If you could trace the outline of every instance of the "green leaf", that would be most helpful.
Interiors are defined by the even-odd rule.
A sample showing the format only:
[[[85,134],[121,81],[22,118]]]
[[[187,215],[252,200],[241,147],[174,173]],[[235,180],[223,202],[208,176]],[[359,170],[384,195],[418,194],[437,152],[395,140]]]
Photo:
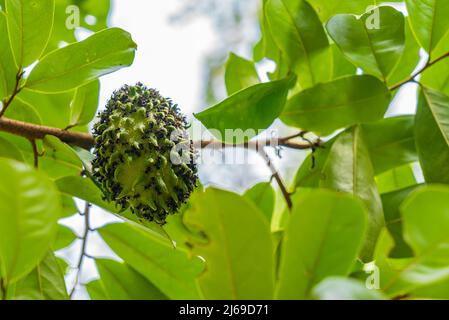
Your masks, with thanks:
[[[236,194],[212,188],[208,188],[205,193],[200,195],[185,214],[184,220],[185,224],[206,237],[207,242],[192,239],[192,252],[204,258],[206,262],[205,270],[198,279],[199,284],[205,299],[269,299],[273,298],[274,274],[273,247],[269,225],[261,213],[253,204]]]
[[[320,181],[323,177],[322,176],[323,167],[325,164],[333,143],[337,140],[334,138],[322,144],[322,148],[318,148],[314,153],[310,153],[303,162],[297,172],[295,177],[294,187],[300,187],[315,188],[319,187]]]
[[[58,228],[56,239],[52,247],[55,251],[68,247],[77,237],[73,230],[70,228],[63,225],[59,225]]]
[[[425,282],[426,278],[431,281],[436,278],[449,277],[449,237],[447,233],[449,226],[449,187],[445,186],[427,186],[415,192],[403,203],[401,207],[404,223],[404,236],[407,242],[412,248],[415,254],[415,259],[419,261],[421,266],[418,268],[407,269],[407,276],[418,282]]]
[[[191,259],[185,251],[178,249],[174,249],[168,241],[164,241],[138,226],[125,223],[107,225],[99,230],[100,234],[113,251],[127,263],[155,285],[159,290],[172,299],[196,299],[200,298],[195,279],[201,271],[203,267],[201,261],[196,257]]]
[[[258,84],[238,92],[223,101],[212,107],[195,115],[208,129],[215,129],[211,132],[219,139],[231,143],[236,139],[235,143],[241,143],[252,138],[258,134],[257,130],[268,128],[279,115],[283,109],[292,78],[289,78],[281,80],[267,83]],[[240,136],[232,137],[226,137],[226,130],[240,130],[244,133],[244,137]],[[231,131],[232,135],[235,132]]]
[[[12,159],[20,162],[24,162],[24,158],[22,153],[19,148],[18,148],[12,143],[5,139],[1,137],[0,138],[0,157]]]
[[[2,35],[0,38],[0,101],[9,96],[14,90],[16,79],[17,72],[17,68],[15,65],[10,45],[7,28],[6,17],[2,14],[0,14],[0,34]]]
[[[370,158],[369,152],[365,144],[361,130],[359,126],[355,126],[345,131],[338,136],[331,149],[323,168],[320,186],[332,189],[341,192],[346,192],[352,194],[362,200],[368,209],[368,227],[364,246],[360,254],[360,258],[364,261],[370,261],[379,233],[384,224],[384,219],[381,201],[374,178],[374,174]]]
[[[414,129],[415,121],[414,116],[400,116],[382,119],[376,122],[361,125],[367,147],[369,150],[371,159],[374,169],[376,175],[402,165],[418,161],[418,158],[415,145]]]
[[[37,141],[38,152],[42,155],[39,158],[39,170],[44,171],[51,179],[58,179],[62,177],[73,175],[79,175],[82,169],[80,160],[73,157],[73,154],[68,154],[67,151],[68,146],[54,137],[47,136],[44,143]],[[34,155],[30,143],[28,139],[8,134],[2,134],[0,135],[18,148],[19,148],[28,164],[33,165],[34,161]]]
[[[351,75],[355,75],[356,73],[357,68],[350,62],[349,62],[340,50],[336,44],[332,44],[331,47],[333,59],[332,65],[333,71],[332,75],[332,79],[336,79],[342,77]]]
[[[394,241],[394,246],[389,253],[389,257],[396,258],[405,258],[412,257],[413,253],[411,248],[405,241],[403,237],[403,221],[399,209],[402,202],[418,187],[414,186],[382,194],[381,196],[384,212],[386,226]]]
[[[113,260],[105,259],[95,259],[100,277],[100,281],[105,294],[109,300],[164,300],[168,298],[162,293],[150,282],[125,263],[120,263]]]
[[[428,299],[445,300],[449,300],[449,280],[444,280],[430,285],[424,286],[412,291],[409,295],[411,299],[427,300]]]
[[[40,262],[34,270],[22,279],[18,281],[15,287],[14,299],[19,300],[68,300],[69,298],[64,280],[64,275],[60,267],[56,258],[52,252],[48,252],[44,259]]]
[[[336,1],[322,0],[309,0],[309,3],[313,6],[320,16],[321,20],[325,22],[331,17],[336,14],[345,13],[360,14],[364,13],[368,6],[375,4],[375,0],[340,0]],[[394,0],[389,2],[395,2]]]
[[[69,196],[65,194],[61,193],[60,196],[61,197],[62,209],[61,218],[64,218],[69,217],[77,213],[78,212],[78,208],[77,208],[75,203],[73,197]]]
[[[314,132],[321,135],[327,135],[338,129],[353,125],[359,123],[375,121],[381,119],[387,110],[390,100],[390,93],[386,87],[377,78],[367,75],[361,76],[353,76],[341,78],[327,83],[319,84],[312,88],[305,90],[290,98],[287,103],[281,116],[281,120],[288,125]]]
[[[342,194],[327,190],[318,189],[306,194],[296,202],[285,234],[282,251],[277,294],[277,299],[300,299],[309,298],[313,286],[329,276],[348,275],[363,241],[366,224],[366,211],[362,203],[348,195]]]
[[[56,94],[46,94],[25,89],[24,88],[14,100],[9,109],[21,108],[14,105],[19,99],[22,104],[26,104],[31,107],[34,111],[38,113],[42,125],[60,128],[63,129],[70,124],[70,105],[74,95],[74,92],[68,92]]]
[[[367,288],[363,282],[353,279],[341,277],[328,277],[322,281],[317,285],[313,289],[312,294],[316,299],[323,300],[384,300],[385,298],[379,291],[375,290],[371,290]]]
[[[410,21],[407,16],[405,26],[405,47],[401,57],[392,70],[389,75],[387,80],[389,84],[394,85],[402,81],[410,76],[416,68],[420,60],[420,47],[415,38],[410,26]]]
[[[400,58],[405,46],[404,19],[403,14],[391,7],[379,7],[374,9],[375,13],[369,12],[358,18],[354,15],[344,14],[335,16],[327,23],[327,29],[330,35],[346,56],[357,66],[363,69],[365,72],[386,80],[388,76]],[[378,25],[374,24],[376,19],[378,19]]]
[[[66,91],[79,87],[102,76],[113,72],[130,65],[133,61],[136,48],[136,44],[132,41],[130,34],[125,31],[118,28],[110,28],[99,32],[80,42],[72,44],[52,52],[43,58],[34,68],[28,78],[26,83],[26,87],[36,91],[52,93]]]
[[[71,105],[71,115],[70,126],[76,126],[85,125],[89,123],[95,116],[98,107],[100,88],[100,83],[98,79],[84,86],[80,87],[76,89],[74,98]]]
[[[104,291],[102,283],[100,279],[98,279],[90,282],[86,284],[86,288],[91,299],[94,300],[108,300],[108,297]]]
[[[275,205],[275,192],[273,188],[270,183],[266,182],[267,183],[261,183],[257,184],[250,189],[249,189],[244,193],[244,197],[253,203],[257,207],[259,208],[266,218],[268,223],[270,224],[274,209]]]
[[[382,289],[391,296],[403,295],[417,288],[449,279],[449,238],[447,232],[449,225],[449,187],[434,185],[420,188],[412,193],[404,202],[400,208],[403,219],[404,231],[404,238],[414,251],[414,257],[409,259],[378,261],[382,271],[380,277]]]
[[[265,57],[272,60],[278,64],[280,59],[280,50],[277,46],[273,39],[266,15],[266,5],[268,0],[263,0],[262,10],[261,11],[260,18],[261,38],[259,42],[254,46],[253,53],[253,59],[257,62],[261,61]]]
[[[169,240],[166,233],[163,229],[162,226],[156,223],[140,219],[129,210],[122,211],[113,203],[107,202],[103,200],[103,194],[96,184],[89,179],[78,176],[66,176],[55,181],[58,188],[63,194],[79,198],[96,205],[110,212],[126,221],[137,223],[144,226],[159,236],[166,240]]]
[[[53,27],[55,4],[55,0],[6,0],[7,22],[10,41],[16,65],[21,69],[30,65],[40,58],[48,42]]]
[[[378,187],[379,193],[382,194],[409,187],[418,184],[412,167],[409,163],[392,169],[381,174],[375,177],[376,183]]]
[[[5,117],[16,120],[35,124],[40,125],[42,124],[42,120],[39,115],[35,108],[31,105],[17,97],[12,101],[9,108],[5,111]]]
[[[260,83],[260,81],[254,62],[245,59],[233,53],[231,53],[226,64],[225,73],[225,81],[228,95],[231,95],[241,90],[256,84]]]
[[[0,275],[7,283],[11,283],[30,272],[44,256],[55,237],[57,228],[57,220],[60,214],[61,208],[58,191],[45,175],[22,163],[6,159],[0,159],[0,175],[2,179],[0,185],[0,232],[2,239],[0,243]]]
[[[411,27],[421,47],[427,51],[431,56],[433,50],[449,29],[449,21],[447,18],[449,14],[449,2],[442,0],[428,0],[424,1],[420,0],[405,0],[410,18]]]
[[[321,82],[330,80],[332,70],[328,66],[332,58],[328,40],[321,22],[318,16],[311,5],[307,2],[302,0],[268,0],[266,3],[265,12],[271,32],[273,38],[277,45],[282,51],[291,67],[298,74],[298,82],[302,88],[307,88]]]
[[[415,136],[419,159],[426,182],[431,183],[449,183],[449,149],[449,97],[439,92],[424,87],[420,92],[415,123]]]

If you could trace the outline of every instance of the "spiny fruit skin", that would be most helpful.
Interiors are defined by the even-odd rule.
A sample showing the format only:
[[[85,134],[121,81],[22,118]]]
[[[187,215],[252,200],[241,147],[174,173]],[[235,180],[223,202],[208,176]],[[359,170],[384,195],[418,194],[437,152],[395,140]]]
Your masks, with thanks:
[[[179,112],[178,106],[173,104],[171,100],[163,97],[155,90],[138,83],[134,86],[126,85],[114,93],[108,102],[105,110],[99,114],[99,121],[94,125],[95,151],[95,157],[92,163],[94,177],[102,185],[106,200],[113,201],[123,210],[128,208],[140,218],[165,224],[167,215],[176,213],[182,203],[186,201],[196,185],[197,179],[197,169],[194,162],[195,152],[186,130],[187,126],[186,120]]]

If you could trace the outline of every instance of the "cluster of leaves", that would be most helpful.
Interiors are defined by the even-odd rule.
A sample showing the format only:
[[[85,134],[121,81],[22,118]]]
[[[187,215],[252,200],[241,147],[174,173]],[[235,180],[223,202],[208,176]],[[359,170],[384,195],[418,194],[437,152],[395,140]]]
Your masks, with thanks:
[[[387,5],[365,13],[370,0],[263,0],[260,20],[262,39],[255,47],[253,61],[231,54],[227,64],[225,80],[229,98],[195,116],[208,128],[223,133],[227,129],[266,129],[279,117],[286,125],[327,137],[324,146],[300,164],[292,189],[293,209],[275,213],[275,192],[270,183],[257,184],[242,195],[212,188],[198,189],[179,215],[171,216],[164,228],[148,223],[140,225],[129,211],[119,213],[126,222],[106,225],[96,231],[124,262],[95,258],[100,278],[85,285],[92,299],[318,299],[341,298],[353,299],[412,298],[449,298],[449,214],[449,90],[448,86],[449,50],[449,7],[444,0],[406,0],[408,16]],[[35,156],[28,140],[0,132],[0,293],[4,299],[68,299],[63,277],[67,264],[54,256],[54,251],[67,246],[77,238],[71,229],[58,225],[58,219],[75,214],[74,196],[117,214],[115,206],[105,202],[95,182],[79,173],[89,169],[90,153],[69,146],[49,135],[39,143],[39,171],[31,167]],[[7,118],[84,132],[94,115],[98,100],[98,77],[132,63],[136,46],[127,32],[115,28],[99,31],[87,39],[55,50],[54,38],[69,42],[60,12],[53,0],[30,1],[6,0],[0,12],[0,33],[9,35],[0,39],[0,98]],[[430,57],[420,72],[419,101],[415,115],[385,118],[385,114],[399,88],[415,78],[422,48]],[[255,63],[265,58],[277,63],[269,82],[261,83]],[[419,184],[414,173],[415,168],[422,170],[426,182]],[[365,284],[367,276],[373,286],[380,290],[369,290]],[[377,26],[369,27],[375,14],[379,17]],[[32,64],[29,74],[22,72]]]

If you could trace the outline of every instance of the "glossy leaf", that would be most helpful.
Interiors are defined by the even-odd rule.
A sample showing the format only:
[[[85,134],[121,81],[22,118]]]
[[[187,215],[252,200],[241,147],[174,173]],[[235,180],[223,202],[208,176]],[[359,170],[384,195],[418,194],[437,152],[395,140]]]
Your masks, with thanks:
[[[6,19],[5,15],[0,14],[0,34],[2,35],[0,38],[0,101],[7,97],[13,92],[15,85],[16,80],[17,68],[15,65],[13,56],[9,40]]]
[[[415,121],[414,116],[399,116],[387,118],[372,123],[362,124],[362,129],[367,147],[369,150],[371,159],[376,175],[399,166],[417,161],[418,157],[415,145],[414,129]]]
[[[267,0],[265,8],[265,12],[271,32],[272,37],[277,45],[282,51],[291,67],[298,75],[298,82],[302,88],[306,88],[311,87],[317,83],[330,80],[331,74],[331,70],[327,67],[332,58],[328,40],[321,22],[318,16],[311,5],[307,1],[301,0]]]
[[[146,279],[129,266],[126,264],[107,259],[96,259],[95,261],[99,272],[101,285],[105,294],[109,300],[162,300],[166,299],[166,296],[160,292],[157,288]],[[89,293],[92,292],[88,288]]]
[[[329,277],[324,280],[314,287],[313,291],[313,295],[316,299],[323,300],[382,300],[386,298],[379,292],[380,291],[367,289],[366,285],[363,282],[353,279],[341,277]]]
[[[288,125],[314,132],[321,135],[327,135],[338,129],[346,127],[354,124],[375,121],[381,119],[385,113],[388,107],[390,99],[390,94],[387,88],[377,79],[368,75],[362,76],[353,76],[341,78],[327,83],[319,84],[312,88],[305,90],[290,98],[287,103],[281,116],[281,120]]]
[[[339,275],[343,276],[348,274],[356,259],[357,254],[363,241],[366,223],[366,211],[362,203],[348,195],[338,193],[326,190],[316,190],[307,194],[294,204],[294,208],[285,234],[283,242],[277,294],[278,299],[299,299],[310,298],[312,288],[326,277]]]
[[[67,92],[56,94],[47,94],[33,91],[28,89],[23,89],[15,99],[14,103],[19,100],[24,103],[33,108],[33,111],[37,112],[41,121],[41,124],[62,129],[66,128],[70,123],[70,106],[74,93],[72,92]],[[11,109],[16,109],[13,102]]]
[[[44,256],[56,234],[57,226],[57,220],[60,214],[61,208],[58,191],[45,175],[22,163],[6,159],[0,159],[0,175],[2,179],[0,183],[0,238],[0,275],[7,283],[11,283],[30,272]]]
[[[409,187],[383,194],[381,196],[384,211],[386,226],[394,241],[394,246],[389,253],[389,257],[396,258],[405,258],[412,257],[413,253],[411,248],[405,241],[403,237],[403,221],[399,209],[403,201],[418,187],[414,186],[413,187]]]
[[[244,197],[252,202],[256,206],[257,206],[264,215],[270,224],[273,213],[275,205],[275,192],[271,184],[267,182],[268,183],[260,183],[247,190],[244,194]]]
[[[417,182],[412,165],[408,164],[394,168],[379,175],[375,178],[378,189],[380,194],[386,193],[405,188],[416,185]]]
[[[334,15],[344,13],[359,14],[357,15],[363,14],[368,7],[376,3],[372,0],[341,0],[337,1],[321,0],[309,0],[308,2],[313,6],[320,16],[323,22],[325,22]],[[394,1],[388,1],[391,2],[397,2],[398,0]]]
[[[27,80],[26,87],[36,91],[53,93],[71,90],[83,85],[102,76],[118,70],[129,65],[133,62],[136,46],[129,33],[118,28],[110,28],[99,32],[80,42],[72,44],[52,52],[39,61],[32,71]]]
[[[18,148],[12,143],[5,139],[1,137],[0,138],[0,157],[7,158],[19,161],[20,162],[24,162],[24,158],[22,153],[19,148]]]
[[[357,68],[345,57],[336,44],[332,44],[331,47],[333,60],[332,61],[333,72],[332,75],[332,79],[336,79],[342,77],[356,74],[356,70]]]
[[[90,282],[86,284],[86,288],[91,299],[94,300],[108,300],[108,297],[105,292],[103,288],[103,286],[100,279],[98,279]]]
[[[232,143],[232,138],[236,139],[235,143],[240,143],[250,139],[259,133],[255,131],[268,128],[279,115],[283,109],[286,99],[288,90],[291,84],[291,78],[287,79],[255,85],[236,93],[225,100],[210,108],[195,115],[208,129],[213,129],[212,133],[220,140]],[[231,129],[243,131],[245,137],[226,137],[226,131]]]
[[[415,134],[416,143],[420,162],[426,182],[433,183],[449,183],[449,149],[449,97],[435,90],[424,88],[420,93],[418,105],[418,110],[416,115]]]
[[[55,6],[55,0],[5,0],[6,5],[8,32],[16,65],[20,68],[27,67],[40,58],[48,42],[53,27],[53,23]]]
[[[420,47],[415,38],[410,26],[410,21],[408,17],[405,20],[405,46],[400,59],[390,73],[387,80],[388,84],[394,85],[402,81],[407,78],[413,73],[417,66],[420,60]]]
[[[69,298],[64,280],[64,275],[62,270],[58,263],[57,259],[52,252],[48,252],[44,259],[39,263],[33,271],[17,282],[15,288],[14,299],[19,300],[68,300]]]
[[[386,79],[400,58],[405,47],[404,19],[403,14],[391,7],[384,6],[384,7],[375,8],[374,12],[369,12],[358,18],[353,15],[345,14],[334,16],[327,24],[327,29],[330,35],[346,56],[357,66],[363,69],[365,73],[369,73],[383,79]],[[378,25],[376,25],[376,19],[378,19]]]
[[[56,239],[52,247],[52,249],[56,251],[64,248],[69,246],[77,237],[73,230],[72,229],[68,227],[63,225],[59,225],[58,228]]]
[[[410,17],[411,27],[421,47],[431,54],[433,50],[449,29],[449,21],[447,18],[449,14],[449,3],[444,0],[405,0]]]
[[[364,245],[360,254],[360,258],[365,261],[370,261],[380,231],[384,224],[384,219],[381,200],[374,178],[374,173],[370,159],[369,152],[364,141],[363,135],[360,127],[356,126],[345,131],[339,135],[332,147],[323,168],[320,186],[332,189],[341,192],[346,192],[352,194],[362,200],[368,209],[368,223],[367,232]]]
[[[95,116],[98,107],[100,90],[100,82],[96,80],[84,86],[77,88],[75,92],[74,98],[71,105],[71,115],[70,126],[76,126],[85,125],[89,123]]]
[[[217,189],[209,188],[197,198],[196,202],[192,203],[192,208],[186,212],[184,220],[187,226],[191,226],[196,231],[204,235],[206,242],[191,240],[192,252],[204,258],[206,266],[205,271],[199,276],[198,283],[206,299],[269,299],[273,298],[274,276],[273,246],[268,222],[264,219],[263,215],[254,205],[238,195]]]
[[[449,279],[449,261],[447,228],[449,227],[449,188],[445,186],[427,186],[414,191],[400,207],[404,225],[404,238],[413,250],[414,258],[387,261],[380,259],[381,272],[380,277],[382,289],[391,296],[403,295],[415,289]],[[392,247],[391,240],[387,243],[386,248]]]
[[[175,299],[199,299],[199,294],[195,279],[201,271],[203,267],[201,261],[195,257],[190,258],[187,253],[180,249],[173,248],[169,242],[156,237],[140,227],[125,223],[111,224],[101,228],[99,232],[108,245],[113,249],[115,253],[146,278],[150,281],[162,292],[170,298]]]
[[[251,86],[259,83],[260,81],[254,62],[245,59],[235,54],[231,53],[226,64],[225,75],[225,81],[228,95],[231,95],[241,90]]]

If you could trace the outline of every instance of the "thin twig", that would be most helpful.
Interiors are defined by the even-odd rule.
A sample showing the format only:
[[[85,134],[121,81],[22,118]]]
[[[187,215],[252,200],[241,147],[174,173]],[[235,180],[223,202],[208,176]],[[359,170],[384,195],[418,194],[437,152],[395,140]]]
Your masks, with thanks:
[[[6,100],[2,102],[3,104],[3,106],[1,110],[0,111],[0,118],[2,118],[4,114],[16,96],[18,94],[19,94],[22,89],[20,86],[20,81],[23,75],[23,71],[21,70],[20,69],[16,75],[16,81],[14,89],[10,97]]]
[[[266,162],[267,165],[271,171],[273,176],[277,182],[279,186],[283,196],[285,199],[287,206],[291,211],[292,207],[292,202],[290,194],[287,190],[278,171],[275,167],[271,160],[271,159],[265,150],[261,149],[258,153],[263,157]]]
[[[91,203],[86,202],[84,211],[83,213],[85,225],[84,233],[82,237],[81,236],[82,244],[81,251],[77,265],[75,269],[77,270],[74,284],[72,289],[70,293],[70,298],[72,298],[75,292],[79,282],[82,270],[82,265],[85,257],[90,257],[86,251],[87,247],[88,237],[90,230],[90,223],[89,219]]]
[[[32,146],[33,153],[34,159],[34,167],[37,169],[39,165],[39,153],[37,148],[36,141],[35,139],[31,139],[29,140]]]
[[[393,91],[397,89],[403,85],[414,80],[416,77],[426,70],[440,61],[448,57],[449,57],[449,52],[446,52],[446,53],[436,59],[432,61],[429,60],[425,65],[425,66],[420,69],[414,73],[409,77],[394,85],[389,88],[390,91]]]

